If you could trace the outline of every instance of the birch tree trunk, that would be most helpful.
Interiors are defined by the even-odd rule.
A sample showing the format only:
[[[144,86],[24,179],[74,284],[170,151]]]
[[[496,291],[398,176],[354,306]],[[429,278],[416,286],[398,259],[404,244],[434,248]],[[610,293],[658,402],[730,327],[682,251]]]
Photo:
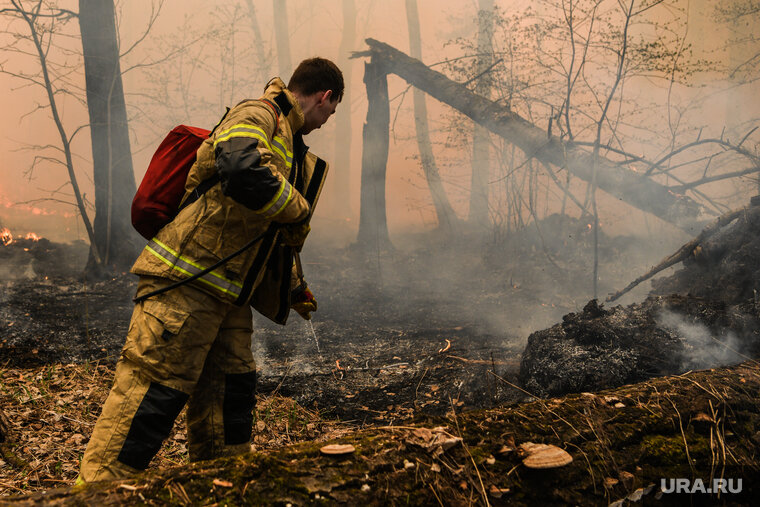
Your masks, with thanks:
[[[479,230],[487,227],[489,220],[489,206],[488,186],[490,167],[490,143],[488,130],[476,123],[474,129],[472,145],[472,163],[471,186],[469,213],[468,221]],[[493,14],[494,4],[493,0],[479,0],[478,21],[478,55],[476,65],[475,76],[485,73],[479,77],[474,90],[478,95],[489,98],[492,85],[491,74],[487,71],[493,62],[492,40],[493,30]]]
[[[456,216],[444,190],[430,140],[425,93],[415,87],[413,91],[414,113],[417,139],[423,171],[429,187],[437,216],[439,227],[449,231],[456,221]],[[416,0],[406,0],[406,7],[411,54],[413,58],[421,60],[421,39],[418,9]]]

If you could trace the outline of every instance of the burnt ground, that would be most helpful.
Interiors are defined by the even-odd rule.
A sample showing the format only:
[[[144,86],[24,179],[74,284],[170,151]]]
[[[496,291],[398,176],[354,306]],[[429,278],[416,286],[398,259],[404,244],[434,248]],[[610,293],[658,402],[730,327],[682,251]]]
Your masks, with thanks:
[[[520,380],[527,390],[541,396],[596,390],[637,382],[653,377],[750,360],[760,355],[760,237],[760,206],[753,205],[725,216],[732,217],[715,223],[724,225],[708,228],[683,251],[683,265],[672,274],[653,281],[654,293],[641,303],[605,308],[592,301],[580,311],[564,315],[560,324],[530,334],[522,359]]]
[[[443,416],[450,422],[464,410],[502,406],[541,392],[524,390],[519,374],[527,335],[568,317],[581,336],[594,329],[601,317],[615,312],[590,308],[587,304],[591,255],[585,224],[551,217],[541,224],[541,235],[531,228],[518,233],[510,244],[444,243],[433,235],[417,238],[414,246],[375,252],[317,247],[304,253],[305,274],[321,305],[312,322],[319,350],[310,326],[296,316],[283,328],[255,317],[253,345],[260,378],[254,445],[268,450],[297,441],[332,438],[349,428],[376,428]],[[0,292],[0,333],[1,397],[19,417],[14,438],[23,440],[29,431],[51,430],[56,445],[40,444],[41,452],[29,461],[38,478],[18,468],[24,490],[50,487],[39,475],[42,466],[51,468],[47,481],[72,481],[76,468],[76,450],[82,447],[110,382],[109,369],[118,356],[128,324],[136,279],[127,274],[91,283],[80,279],[75,263],[61,262],[68,259],[86,259],[86,249],[67,246],[45,245],[50,252],[42,261],[30,255],[34,247],[18,245],[0,254],[15,260]],[[602,238],[602,294],[619,288],[662,256],[644,252],[652,244],[631,238]],[[182,430],[178,426],[154,467],[183,463]],[[77,388],[73,397],[68,392],[91,364],[100,374],[90,382],[99,389]],[[75,451],[65,459],[40,457],[61,442]],[[38,382],[52,376],[64,376],[55,388],[36,393]],[[60,429],[59,415],[82,423],[74,428]],[[649,377],[666,371],[651,371],[643,361],[636,366]],[[286,407],[273,417],[272,400]],[[678,246],[666,245],[663,255]],[[26,456],[36,453],[29,443]],[[270,425],[280,429],[267,435]],[[643,287],[632,298],[647,293]],[[637,336],[631,320],[632,337]]]
[[[253,346],[259,370],[259,391],[263,396],[275,392],[292,398],[304,407],[359,424],[401,421],[418,413],[443,414],[453,406],[463,409],[488,407],[519,399],[525,394],[515,387],[524,340],[530,331],[555,323],[563,314],[581,309],[586,299],[580,295],[589,284],[589,237],[586,224],[553,215],[541,224],[540,232],[533,227],[520,232],[510,244],[466,240],[459,243],[444,242],[433,234],[414,238],[414,246],[374,252],[318,247],[303,253],[305,274],[320,304],[310,327],[294,313],[285,328],[268,322],[262,317],[255,318]],[[97,361],[106,365],[118,357],[130,318],[136,278],[128,274],[90,283],[76,272],[88,255],[83,245],[56,245],[43,240],[0,247],[6,266],[12,266],[0,293],[0,363],[10,368]],[[611,259],[635,256],[630,238],[602,238],[601,254]],[[611,270],[605,283],[609,290],[626,282],[630,274]],[[610,261],[614,270],[622,263]]]

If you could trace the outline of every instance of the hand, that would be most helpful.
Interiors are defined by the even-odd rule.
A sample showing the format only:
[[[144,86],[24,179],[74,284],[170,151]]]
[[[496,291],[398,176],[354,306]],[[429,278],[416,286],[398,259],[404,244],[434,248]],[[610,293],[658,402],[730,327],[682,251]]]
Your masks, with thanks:
[[[298,252],[300,252],[307,236],[310,231],[310,225],[304,221],[303,223],[293,224],[287,224],[281,228],[281,240],[282,244],[292,247]]]
[[[298,288],[294,290],[291,296],[291,308],[297,312],[304,320],[311,320],[311,312],[317,311],[317,302],[312,292],[307,287],[303,286],[303,288]]]

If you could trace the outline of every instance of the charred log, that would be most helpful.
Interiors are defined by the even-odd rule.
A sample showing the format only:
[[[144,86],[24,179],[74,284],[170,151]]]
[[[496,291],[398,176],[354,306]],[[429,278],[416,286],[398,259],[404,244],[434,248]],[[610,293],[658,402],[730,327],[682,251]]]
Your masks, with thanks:
[[[760,240],[757,231],[760,226],[760,206],[751,206],[724,215],[645,275],[636,279],[637,283],[667,267],[683,261],[684,267],[671,276],[653,282],[654,293],[643,303],[603,310],[593,300],[581,312],[565,315],[562,323],[532,334],[523,355],[520,377],[526,389],[541,396],[607,388],[656,376],[740,361],[760,355],[760,263]]]
[[[639,304],[605,310],[592,299],[581,312],[565,315],[562,323],[530,335],[521,363],[520,380],[525,389],[536,396],[550,396],[574,392],[593,391],[641,381],[650,378],[723,364],[732,364],[760,353],[760,316],[750,304],[728,306],[722,302],[687,296],[672,295],[667,297],[653,296]]]
[[[647,280],[664,270],[680,262],[689,263],[695,261],[706,268],[704,275],[715,273],[722,277],[727,275],[717,264],[728,251],[730,257],[737,247],[747,247],[757,251],[760,245],[751,246],[754,235],[747,237],[746,232],[755,231],[760,224],[760,203],[753,203],[752,207],[735,210],[725,214],[707,227],[696,237],[685,244],[674,253],[664,259],[646,273],[637,278],[625,288],[608,297],[607,302],[613,301],[625,294],[642,282]],[[737,273],[727,273],[731,279],[740,280],[751,289],[760,287],[760,273],[754,273],[749,277],[737,276]],[[698,293],[705,296],[704,276],[690,279],[680,279],[670,292],[684,292],[684,285],[690,281],[698,281],[703,287]],[[753,296],[753,292],[747,290],[736,292],[732,287],[725,300],[737,302],[736,297],[745,298]],[[745,259],[741,266],[749,266],[753,264]],[[729,259],[726,265],[731,266],[737,264]],[[663,294],[667,283],[657,292]],[[737,229],[746,231],[736,233]],[[688,293],[696,293],[693,289]],[[712,288],[712,284],[706,286]]]
[[[456,109],[487,129],[513,143],[529,156],[556,167],[566,168],[569,172],[585,181],[592,180],[593,154],[571,143],[565,142],[554,136],[547,137],[547,133],[513,112],[508,108],[472,92],[463,85],[452,80],[392,47],[375,39],[365,39],[371,50],[360,55],[369,54],[374,62],[383,64],[389,73],[396,74],[414,86]],[[596,161],[598,187],[608,193],[639,209],[652,214],[689,232],[695,232],[704,226],[705,209],[689,197],[675,194],[666,187],[647,177],[621,166],[613,161],[600,157]]]
[[[369,250],[376,248],[387,247],[390,243],[385,208],[386,204],[385,193],[389,140],[390,111],[387,80],[387,71],[385,66],[373,60],[365,64],[365,73],[364,80],[367,91],[368,103],[367,118],[363,130],[363,140],[360,221],[358,237],[358,243]]]

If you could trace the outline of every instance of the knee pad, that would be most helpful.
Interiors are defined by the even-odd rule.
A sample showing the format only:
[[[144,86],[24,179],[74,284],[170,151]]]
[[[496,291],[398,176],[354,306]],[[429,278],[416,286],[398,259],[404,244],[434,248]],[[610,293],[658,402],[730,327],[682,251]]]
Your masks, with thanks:
[[[225,387],[223,404],[224,440],[225,445],[235,445],[249,442],[252,434],[253,410],[255,405],[256,371],[225,375]]]
[[[173,424],[189,397],[186,393],[175,389],[152,382],[133,418],[122,448],[117,458],[119,462],[140,470],[145,470],[151,460],[159,450],[162,443],[170,434]]]

